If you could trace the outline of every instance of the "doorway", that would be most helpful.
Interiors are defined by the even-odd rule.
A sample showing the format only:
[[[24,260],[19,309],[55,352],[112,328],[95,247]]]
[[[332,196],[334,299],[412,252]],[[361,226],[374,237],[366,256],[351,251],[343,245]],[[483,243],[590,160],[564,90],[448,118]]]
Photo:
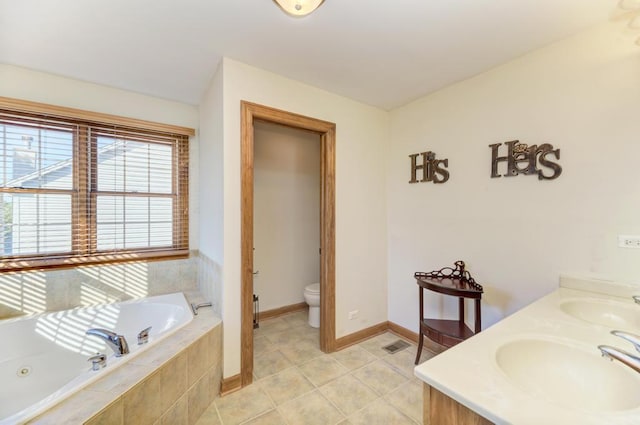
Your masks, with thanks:
[[[320,136],[321,153],[320,183],[320,349],[327,353],[335,350],[335,173],[335,124],[328,122],[248,102],[242,100],[241,105],[241,284],[241,386],[250,385],[253,378],[253,289],[254,205],[254,123],[260,121],[312,132]]]

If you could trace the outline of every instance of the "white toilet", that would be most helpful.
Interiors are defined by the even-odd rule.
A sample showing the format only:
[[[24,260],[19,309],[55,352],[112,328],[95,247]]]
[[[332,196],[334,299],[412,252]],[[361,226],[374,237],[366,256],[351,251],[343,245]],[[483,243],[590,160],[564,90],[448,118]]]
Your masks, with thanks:
[[[318,328],[320,327],[320,283],[314,283],[305,287],[304,294],[304,298],[306,302],[309,306],[309,311],[308,322],[311,327]]]

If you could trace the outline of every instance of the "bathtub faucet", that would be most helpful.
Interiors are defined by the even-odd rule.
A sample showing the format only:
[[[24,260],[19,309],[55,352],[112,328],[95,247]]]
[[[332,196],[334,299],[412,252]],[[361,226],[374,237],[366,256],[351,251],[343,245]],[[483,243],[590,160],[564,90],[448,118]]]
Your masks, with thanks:
[[[93,328],[86,331],[86,335],[93,335],[98,337],[104,340],[107,344],[114,352],[116,357],[119,357],[125,354],[129,354],[129,349],[127,341],[123,335],[119,335],[111,331],[105,329],[99,328]]]

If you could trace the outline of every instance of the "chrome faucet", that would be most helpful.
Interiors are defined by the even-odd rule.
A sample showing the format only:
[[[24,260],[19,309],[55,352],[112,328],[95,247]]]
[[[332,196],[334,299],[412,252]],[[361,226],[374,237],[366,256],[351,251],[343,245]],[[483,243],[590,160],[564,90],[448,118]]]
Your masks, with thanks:
[[[114,352],[116,357],[119,357],[125,354],[129,354],[129,349],[127,341],[123,335],[119,335],[111,331],[105,329],[99,328],[93,328],[86,331],[86,335],[93,335],[99,337],[104,340],[107,344]]]
[[[610,333],[621,338],[629,342],[634,345],[635,349],[639,352],[640,352],[640,336],[626,332],[617,330],[614,330]]]
[[[633,299],[635,303],[640,304],[640,295],[634,295],[636,296],[632,296],[632,300]]]
[[[635,356],[623,350],[618,349],[607,345],[600,345],[598,347],[601,352],[603,357],[609,358],[611,360],[615,359],[619,361],[627,366],[640,373],[640,357]]]

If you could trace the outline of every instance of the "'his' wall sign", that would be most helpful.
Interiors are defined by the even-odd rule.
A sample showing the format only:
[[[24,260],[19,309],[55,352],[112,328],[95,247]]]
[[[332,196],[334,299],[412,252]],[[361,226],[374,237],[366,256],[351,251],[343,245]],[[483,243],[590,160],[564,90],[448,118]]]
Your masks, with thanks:
[[[506,162],[507,166],[507,173],[503,176],[508,177],[516,176],[520,174],[530,175],[537,174],[539,180],[551,180],[557,178],[562,172],[561,166],[547,158],[551,155],[560,160],[560,149],[554,149],[553,145],[546,143],[539,146],[535,145],[529,146],[516,140],[505,143],[508,150],[506,156],[498,157],[498,151],[502,143],[491,144],[492,154],[491,178],[499,178],[498,167],[499,163]],[[551,171],[548,175],[537,166],[545,167]]]
[[[434,184],[445,183],[449,178],[449,172],[444,168],[448,167],[448,159],[439,160],[435,158],[436,154],[433,152],[430,151],[417,154],[408,155],[411,159],[411,179],[409,183],[428,182],[432,181]],[[418,180],[418,171],[422,171],[422,178]],[[421,164],[418,164],[418,157],[421,156]]]

